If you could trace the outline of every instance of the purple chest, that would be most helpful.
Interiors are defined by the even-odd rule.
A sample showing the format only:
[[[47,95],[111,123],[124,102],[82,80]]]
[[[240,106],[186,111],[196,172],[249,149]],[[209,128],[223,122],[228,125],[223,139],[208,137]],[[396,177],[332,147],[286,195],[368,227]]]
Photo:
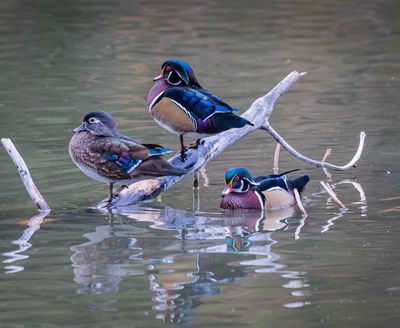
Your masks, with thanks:
[[[262,198],[253,191],[251,190],[244,193],[236,193],[232,192],[222,198],[221,202],[220,207],[224,209],[257,209],[261,210],[264,206]]]
[[[150,107],[157,96],[161,94],[162,92],[171,87],[165,80],[161,80],[157,82],[156,82],[151,89],[148,95],[147,101],[147,105],[149,109],[151,109]]]

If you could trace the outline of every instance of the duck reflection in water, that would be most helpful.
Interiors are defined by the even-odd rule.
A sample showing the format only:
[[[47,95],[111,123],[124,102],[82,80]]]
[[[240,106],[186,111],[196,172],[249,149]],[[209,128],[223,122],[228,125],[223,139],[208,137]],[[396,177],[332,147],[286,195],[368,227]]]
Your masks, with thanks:
[[[217,217],[203,216],[189,212],[174,209],[154,210],[139,209],[129,215],[133,220],[121,223],[128,218],[124,216],[115,217],[114,224],[97,226],[94,232],[83,234],[89,241],[71,248],[74,253],[71,258],[74,269],[74,281],[83,286],[76,289],[78,294],[116,294],[119,290],[119,285],[125,276],[148,276],[149,285],[134,286],[135,289],[149,289],[152,295],[153,308],[156,317],[165,322],[176,323],[191,323],[193,310],[201,304],[204,297],[227,292],[225,285],[250,276],[255,273],[275,272],[285,278],[296,281],[296,288],[307,287],[303,272],[282,270],[286,266],[278,262],[281,257],[270,249],[277,242],[271,237],[274,232],[285,230],[288,226],[288,219],[296,213],[292,207],[266,214],[258,211],[236,213],[229,216]],[[94,301],[89,305],[103,311],[118,311],[117,299],[113,296]],[[159,239],[159,233],[153,233],[159,228],[180,232],[168,238],[168,234]],[[150,221],[153,229],[138,227],[137,221]],[[292,288],[290,282],[282,287]]]
[[[152,295],[153,308],[156,317],[165,322],[176,323],[191,323],[193,310],[201,304],[204,297],[220,293],[229,298],[230,289],[224,286],[239,279],[250,279],[256,275],[274,273],[288,281],[281,286],[290,290],[290,298],[295,296],[295,302],[281,302],[283,306],[291,308],[309,304],[306,299],[310,292],[305,272],[288,270],[281,262],[281,256],[272,250],[275,244],[274,234],[289,229],[289,219],[295,215],[295,207],[291,207],[270,212],[241,210],[221,216],[204,216],[200,211],[190,212],[168,208],[162,210],[137,208],[123,216],[118,217],[118,221],[130,219],[128,222],[97,226],[94,232],[83,234],[89,241],[71,248],[74,253],[71,258],[74,269],[74,281],[83,286],[77,289],[78,294],[113,294],[119,292],[119,285],[125,276],[148,276],[149,286],[134,286],[134,288],[148,288]],[[91,305],[101,310],[110,311],[117,311],[115,298],[104,303]],[[160,239],[156,229],[175,231],[172,235],[166,232]],[[151,229],[136,222],[146,221],[151,223]],[[302,224],[296,230],[294,237],[299,236]],[[320,232],[326,232],[334,223],[328,222],[329,226]]]
[[[271,248],[277,242],[271,237],[274,232],[285,230],[288,226],[288,219],[295,214],[295,209],[292,207],[269,213],[258,211],[240,211],[230,216],[226,216],[219,219],[196,216],[197,220],[196,224],[183,225],[182,217],[178,219],[177,212],[166,216],[163,225],[159,220],[155,221],[157,226],[171,229],[174,225],[181,230],[180,241],[172,244],[165,249],[175,254],[159,259],[153,259],[149,267],[150,271],[150,288],[153,293],[154,309],[160,313],[156,316],[164,322],[175,323],[191,323],[193,309],[202,304],[203,297],[225,292],[224,285],[249,276],[251,272],[262,273],[276,272],[290,282],[282,286],[286,288],[296,288],[297,293],[301,288],[309,287],[304,277],[304,272],[284,270],[285,265],[279,263],[280,257],[277,253],[272,252]],[[303,296],[308,293],[304,292],[296,295]]]

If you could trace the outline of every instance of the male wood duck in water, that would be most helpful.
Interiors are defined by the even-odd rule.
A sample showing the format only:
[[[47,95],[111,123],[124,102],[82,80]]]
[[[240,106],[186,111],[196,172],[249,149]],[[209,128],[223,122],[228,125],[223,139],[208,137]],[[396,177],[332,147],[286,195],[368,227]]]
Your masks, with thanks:
[[[70,141],[69,148],[69,153],[73,161],[81,171],[91,178],[98,181],[109,184],[109,203],[113,198],[113,184],[127,185],[139,180],[163,176],[179,176],[185,174],[185,170],[174,167],[166,160],[161,156],[172,151],[156,144],[142,144],[129,137],[121,135],[118,133],[115,121],[109,113],[102,111],[94,111],[86,114],[82,123],[79,127],[73,130],[74,134]]]
[[[296,204],[295,197],[293,191],[296,187],[300,194],[310,179],[306,174],[293,180],[287,180],[286,174],[293,171],[286,172],[280,175],[276,175],[260,176],[253,179],[249,171],[244,168],[231,168],[225,172],[225,180],[226,186],[223,192],[220,207],[224,209],[242,209],[273,210],[288,207]]]
[[[198,146],[201,139],[234,128],[243,128],[246,124],[253,125],[252,123],[241,117],[233,114],[239,110],[230,106],[201,86],[197,80],[191,67],[185,62],[178,60],[168,60],[162,64],[161,73],[152,80],[157,82],[150,91],[147,100],[147,104],[150,112],[154,120],[161,126],[167,130],[180,136],[181,156],[183,162],[185,158],[185,149],[183,141],[183,136],[189,136],[197,139],[194,148]]]

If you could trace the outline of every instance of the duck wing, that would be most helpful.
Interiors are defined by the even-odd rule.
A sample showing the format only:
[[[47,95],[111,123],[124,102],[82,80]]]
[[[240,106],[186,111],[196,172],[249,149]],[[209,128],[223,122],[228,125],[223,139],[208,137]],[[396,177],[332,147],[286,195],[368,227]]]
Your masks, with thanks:
[[[132,140],[127,137],[122,136],[120,137],[107,137],[96,140],[90,145],[90,151],[99,155],[96,162],[96,169],[102,170],[107,165],[107,170],[120,171],[121,174],[125,173],[130,174],[139,164],[153,156],[159,156],[170,151],[169,149],[156,145],[149,144],[149,145],[142,144]]]
[[[198,91],[201,89],[196,89],[189,87],[174,87],[166,90],[163,94],[158,100],[158,101],[165,97],[170,99],[189,115],[192,119],[197,120],[197,119],[206,120],[216,114],[231,114],[236,110],[232,108],[228,105],[221,101],[220,102],[206,93]]]

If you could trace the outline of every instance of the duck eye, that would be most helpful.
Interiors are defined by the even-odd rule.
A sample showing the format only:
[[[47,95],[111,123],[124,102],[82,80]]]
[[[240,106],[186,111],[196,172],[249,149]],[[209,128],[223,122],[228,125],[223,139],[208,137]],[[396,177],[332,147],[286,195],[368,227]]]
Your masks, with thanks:
[[[171,67],[170,66],[166,66],[165,69],[167,72],[171,71]]]
[[[88,122],[91,123],[96,123],[97,121],[97,119],[93,117],[89,118]]]
[[[239,179],[239,176],[236,176],[234,179],[234,181],[239,181],[240,177]]]

